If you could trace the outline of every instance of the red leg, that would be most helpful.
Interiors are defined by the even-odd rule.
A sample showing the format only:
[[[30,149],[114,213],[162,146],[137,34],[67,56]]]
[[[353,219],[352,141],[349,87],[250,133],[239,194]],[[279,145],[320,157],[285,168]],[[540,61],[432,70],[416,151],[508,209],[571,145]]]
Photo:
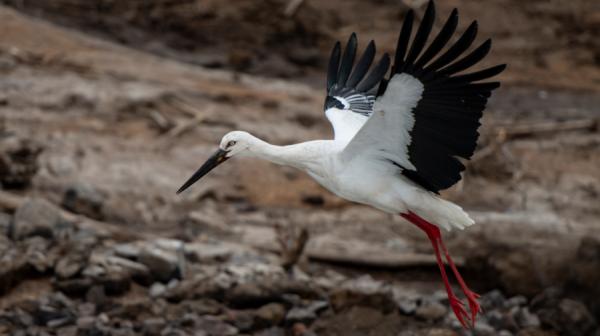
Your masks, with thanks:
[[[464,307],[464,303],[457,298],[450,285],[440,253],[439,248],[442,240],[440,231],[438,227],[424,220],[413,213],[409,212],[408,214],[402,214],[400,215],[418,227],[425,232],[430,240],[434,250],[436,258],[448,297],[450,305],[457,318],[464,328],[468,329],[465,319],[469,319],[468,315]],[[444,247],[444,252],[447,253]]]
[[[459,272],[452,260],[444,244],[442,239],[440,239],[439,243],[442,250],[445,255],[447,262],[451,268],[460,286],[468,301],[471,312],[471,320],[474,327],[476,314],[481,310],[480,306],[477,300],[480,296],[479,294],[475,293],[469,289]]]

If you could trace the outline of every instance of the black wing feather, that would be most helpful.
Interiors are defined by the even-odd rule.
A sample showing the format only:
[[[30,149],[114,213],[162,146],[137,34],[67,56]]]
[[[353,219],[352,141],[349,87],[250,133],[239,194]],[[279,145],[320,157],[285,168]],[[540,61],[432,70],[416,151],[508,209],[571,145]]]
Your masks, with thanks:
[[[398,40],[395,53],[394,66],[391,72],[396,73],[398,68],[402,67],[404,63],[404,57],[406,53],[411,35],[414,18],[414,14],[413,10],[409,10],[405,17],[401,31]]]
[[[431,1],[428,5],[424,16],[418,29],[409,52],[404,64],[413,64],[415,60],[422,50],[426,43],[428,37],[433,27],[434,22],[435,18],[435,7],[433,2]]]
[[[417,105],[411,112],[415,121],[410,133],[411,139],[408,149],[409,160],[417,170],[406,169],[397,163],[393,163],[402,168],[403,175],[428,190],[436,193],[453,185],[461,179],[461,173],[465,168],[458,158],[468,159],[473,155],[479,135],[480,118],[492,91],[500,86],[500,82],[477,82],[497,75],[505,69],[506,65],[499,65],[482,70],[464,74],[455,75],[469,69],[483,59],[490,52],[491,40],[486,41],[464,57],[458,59],[472,45],[477,33],[477,21],[473,22],[457,40],[441,56],[437,56],[449,42],[456,29],[458,20],[458,12],[454,9],[442,28],[426,49],[425,45],[435,19],[433,2],[431,0],[411,46],[409,43],[413,21],[412,11],[408,13],[400,32],[393,69],[392,78],[382,81],[377,96],[386,94],[387,82],[393,79],[394,74],[405,73],[414,77],[423,84],[423,92]],[[410,50],[405,60],[406,50]],[[419,55],[425,47],[425,52]]]
[[[364,81],[363,81],[356,87],[357,91],[367,92],[374,88],[377,84],[381,82],[385,76],[388,70],[390,63],[390,59],[388,54],[384,54],[378,63]]]
[[[370,91],[383,81],[390,64],[389,56],[386,53],[377,64],[369,71],[373,62],[376,48],[374,41],[370,42],[363,53],[355,67],[353,65],[357,47],[357,41],[356,34],[352,33],[345,48],[340,62],[341,46],[338,41],[333,48],[329,63],[327,85],[327,95],[324,106],[325,110],[332,107],[349,110],[353,112],[367,116],[371,115],[375,96],[375,95]]]
[[[327,90],[329,91],[334,86],[337,81],[338,70],[339,66],[341,50],[341,46],[339,41],[335,43],[335,44],[331,54],[328,68],[327,81]]]
[[[362,56],[352,72],[352,73],[346,84],[347,87],[354,87],[362,80],[369,69],[371,65],[375,55],[375,46],[374,41],[371,41],[365,50]]]
[[[461,36],[458,41],[441,56],[437,59],[431,64],[424,69],[430,71],[435,71],[443,67],[453,61],[469,48],[476,36],[477,32],[477,23],[478,22],[474,21]]]
[[[491,39],[488,39],[481,45],[476,49],[466,56],[458,61],[440,70],[440,74],[451,75],[464,70],[476,64],[484,58],[489,52],[491,48]]]
[[[345,49],[343,55],[340,68],[338,75],[338,80],[337,84],[340,86],[345,86],[346,83],[351,72],[354,60],[356,54],[357,42],[356,34],[352,33],[349,39]]]
[[[455,31],[458,23],[458,12],[455,8],[438,34],[438,35],[424,53],[415,64],[416,67],[421,67],[428,63],[447,43],[450,39],[452,35]]]

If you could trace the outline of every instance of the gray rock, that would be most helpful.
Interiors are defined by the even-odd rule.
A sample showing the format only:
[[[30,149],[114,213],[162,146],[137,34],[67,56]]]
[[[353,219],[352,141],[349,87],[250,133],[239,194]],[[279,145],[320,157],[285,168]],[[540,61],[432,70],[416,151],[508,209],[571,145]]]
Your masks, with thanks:
[[[88,217],[100,220],[104,218],[102,211],[102,207],[106,197],[94,187],[90,185],[82,183],[75,183],[67,188],[63,196],[62,205],[65,208],[75,213],[84,215]]]
[[[74,277],[78,275],[82,270],[84,268],[88,258],[87,254],[72,253],[60,259],[56,264],[54,269],[55,273],[58,277],[62,279],[66,279]]]
[[[138,259],[139,256],[141,251],[142,247],[134,244],[125,243],[127,244],[118,244],[112,247],[113,250],[118,256],[129,259]]]
[[[415,313],[417,308],[417,304],[416,300],[405,298],[400,299],[396,300],[397,305],[400,312],[401,313],[405,315],[412,315]]]
[[[597,325],[597,321],[584,304],[578,301],[567,299],[563,299],[559,304],[558,310],[559,314],[557,318],[560,324],[560,331],[566,335],[585,335],[595,329]]]
[[[197,325],[197,329],[204,330],[208,336],[230,336],[238,334],[238,329],[233,326],[226,323],[215,317],[211,316],[203,316],[198,319]]]
[[[79,329],[85,330],[93,328],[96,322],[96,318],[93,316],[87,316],[83,317],[79,317],[76,321],[76,324]]]
[[[391,288],[385,285],[383,282],[375,280],[369,274],[356,279],[348,280],[344,282],[339,286],[331,291],[329,299],[335,310],[356,305],[369,306],[386,312],[390,312],[396,310],[396,303]]]
[[[37,198],[28,199],[16,210],[13,221],[12,238],[16,240],[20,240],[28,237],[37,235],[48,238],[52,238],[58,226],[66,223],[61,214],[59,208],[44,199]]]
[[[165,319],[161,317],[157,317],[153,318],[149,318],[145,319],[144,320],[142,324],[142,332],[147,335],[156,335],[160,334],[162,330],[163,330],[167,323]]]
[[[157,283],[153,283],[149,290],[149,295],[154,298],[162,296],[166,291],[166,286],[163,284],[159,282],[155,282]]]
[[[535,327],[539,327],[541,323],[537,315],[533,313],[530,312],[528,307],[524,307],[520,309],[519,309],[517,313],[515,315],[515,319],[518,325],[523,328]]]
[[[286,315],[286,321],[290,323],[303,323],[307,324],[312,322],[317,318],[317,314],[313,311],[305,308],[299,307],[295,307],[290,309]]]
[[[63,280],[58,280],[54,282],[54,286],[59,290],[64,293],[68,295],[75,296],[79,296],[85,294],[93,284],[93,279],[85,277],[87,278],[79,278]]]
[[[139,262],[145,265],[156,279],[163,282],[167,282],[174,277],[178,276],[178,267],[179,261],[176,255],[161,249],[149,246],[142,249],[139,256]]]
[[[504,310],[497,309],[486,312],[485,314],[488,324],[495,328],[496,330],[507,329],[505,330],[515,331],[519,329],[516,321],[514,316],[517,312],[519,308],[518,307],[514,307],[512,312]]]
[[[490,325],[484,321],[477,321],[473,330],[474,335],[481,336],[496,336],[497,334],[496,330]]]
[[[294,307],[288,311],[286,317],[286,321],[292,324],[295,323],[301,323],[308,324],[315,320],[318,316],[318,313],[327,308],[329,304],[325,301],[314,301],[309,304],[302,307]]]
[[[505,301],[504,305],[508,308],[517,307],[522,306],[527,304],[527,298],[521,295],[516,296],[512,297]]]
[[[427,300],[422,303],[416,310],[415,315],[419,318],[429,321],[433,321],[438,320],[442,318],[446,315],[447,311],[446,306],[436,301],[431,301]]]
[[[262,326],[270,326],[277,325],[283,320],[286,315],[286,311],[285,307],[281,304],[277,303],[270,303],[258,308],[255,312],[255,318],[258,324]]]
[[[480,305],[485,312],[490,310],[504,307],[504,302],[505,304],[506,299],[502,293],[498,290],[493,290],[483,295],[480,299]]]

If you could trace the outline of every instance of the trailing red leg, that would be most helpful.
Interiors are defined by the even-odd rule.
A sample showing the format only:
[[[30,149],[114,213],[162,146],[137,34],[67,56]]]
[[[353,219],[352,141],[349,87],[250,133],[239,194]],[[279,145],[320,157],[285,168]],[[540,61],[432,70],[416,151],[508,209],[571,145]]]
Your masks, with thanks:
[[[445,255],[447,262],[451,268],[460,286],[468,301],[469,307],[471,311],[471,318],[472,324],[474,327],[477,313],[481,311],[480,306],[477,299],[481,296],[469,289],[459,272],[452,260],[444,244],[442,239],[440,239],[439,243],[442,250]]]
[[[420,217],[412,212],[400,215],[424,231],[430,240],[435,252],[436,258],[448,296],[450,304],[457,318],[465,328],[469,327],[464,319],[470,320],[472,325],[474,326],[476,316],[480,309],[477,300],[479,296],[473,292],[468,288],[453,262],[443,242],[439,228]],[[471,313],[471,318],[465,311],[463,302],[459,300],[453,292],[450,285],[440,253],[440,247],[446,258],[447,263],[449,264],[460,286],[468,300]]]

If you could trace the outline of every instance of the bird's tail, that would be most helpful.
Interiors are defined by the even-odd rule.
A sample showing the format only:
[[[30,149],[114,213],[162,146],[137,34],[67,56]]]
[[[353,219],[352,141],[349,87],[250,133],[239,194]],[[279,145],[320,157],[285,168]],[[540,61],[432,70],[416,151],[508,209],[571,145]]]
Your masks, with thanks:
[[[448,231],[455,229],[463,229],[474,224],[475,223],[461,207],[453,203],[440,198],[436,196],[433,196],[427,200],[427,208],[422,210],[416,209],[412,211],[424,219],[441,227]]]

